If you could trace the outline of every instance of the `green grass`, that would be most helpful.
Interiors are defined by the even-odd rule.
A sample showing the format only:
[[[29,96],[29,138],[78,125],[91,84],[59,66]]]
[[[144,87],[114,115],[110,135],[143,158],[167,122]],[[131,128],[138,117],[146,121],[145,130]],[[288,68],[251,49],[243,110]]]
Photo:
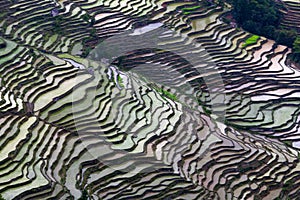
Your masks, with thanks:
[[[0,18],[3,18],[7,16],[7,12],[2,11],[0,14]]]
[[[171,93],[168,91],[164,90],[161,88],[155,88],[157,91],[158,92],[162,94],[162,96],[164,96],[174,101],[178,101],[178,99],[176,95]]]
[[[183,12],[188,11],[193,11],[200,8],[201,6],[198,5],[198,6],[189,7],[185,8],[182,9]]]
[[[3,48],[5,48],[6,44],[6,43],[1,37],[0,40],[0,47],[2,44]]]
[[[288,146],[292,146],[292,141],[283,141],[284,144]]]
[[[123,79],[122,79],[120,75],[118,75],[117,78],[118,83],[120,87],[124,87]]]
[[[246,47],[250,45],[256,44],[260,37],[261,36],[255,35],[250,36],[252,37],[246,38],[248,39],[244,42],[243,47]]]

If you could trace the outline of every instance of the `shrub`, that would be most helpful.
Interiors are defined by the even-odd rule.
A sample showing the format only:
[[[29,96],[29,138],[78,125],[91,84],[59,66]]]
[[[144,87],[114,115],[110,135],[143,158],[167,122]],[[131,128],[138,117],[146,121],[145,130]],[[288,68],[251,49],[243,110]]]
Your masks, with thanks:
[[[291,29],[288,30],[280,26],[280,21],[283,15],[281,11],[284,8],[282,3],[279,3],[279,1],[275,2],[272,0],[226,0],[233,5],[233,15],[235,19],[239,24],[243,28],[248,31],[254,34],[260,35],[274,40],[278,43],[293,48],[293,53],[292,57],[294,61],[300,61],[300,42],[299,35],[297,38],[297,33],[295,30]],[[243,47],[247,46],[256,42],[255,38],[248,38]]]
[[[87,190],[85,188],[82,192],[82,196],[77,200],[88,200],[88,196],[89,198]]]
[[[300,36],[296,37],[296,38],[293,44],[293,49],[295,54],[300,54]]]

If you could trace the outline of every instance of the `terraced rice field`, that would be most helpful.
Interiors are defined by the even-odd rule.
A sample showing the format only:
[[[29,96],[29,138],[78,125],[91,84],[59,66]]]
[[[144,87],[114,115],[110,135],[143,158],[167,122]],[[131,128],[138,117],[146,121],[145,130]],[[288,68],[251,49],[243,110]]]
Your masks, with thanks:
[[[5,199],[28,200],[39,199],[165,199],[204,199],[236,200],[245,199],[300,199],[300,70],[288,64],[287,57],[292,50],[266,38],[253,35],[224,23],[220,16],[230,8],[224,9],[216,4],[204,1],[126,0],[29,0],[0,0],[2,10],[0,17],[0,96],[0,194]],[[290,8],[282,23],[287,27],[299,27],[300,3],[296,1],[284,1]]]

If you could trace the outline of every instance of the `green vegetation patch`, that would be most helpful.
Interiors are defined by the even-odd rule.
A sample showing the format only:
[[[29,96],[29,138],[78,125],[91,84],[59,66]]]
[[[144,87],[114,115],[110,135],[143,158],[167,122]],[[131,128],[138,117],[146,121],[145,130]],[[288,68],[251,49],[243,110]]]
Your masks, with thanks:
[[[255,35],[253,35],[250,37],[244,42],[243,47],[246,47],[250,45],[256,44],[260,37],[261,36]]]
[[[0,39],[0,48],[5,48],[6,47],[6,43],[1,37]]]
[[[85,188],[82,192],[82,196],[77,200],[88,200],[89,199],[89,195],[87,190]]]
[[[190,11],[194,11],[200,8],[202,6],[197,5],[199,6],[187,7],[182,9],[183,12]]]
[[[120,87],[124,88],[124,85],[123,80],[119,74],[117,77],[117,80]]]
[[[296,54],[300,54],[300,36],[298,36],[295,40],[293,44],[293,50],[294,50]]]
[[[293,28],[289,29],[281,26],[281,21],[284,14],[283,10],[287,10],[284,6],[280,1],[268,0],[225,0],[229,3],[232,4],[233,8],[232,14],[236,22],[244,29],[249,32],[275,40],[279,44],[285,45],[293,49],[293,44],[298,34]]]
[[[155,90],[161,94],[162,94],[163,97],[166,97],[174,101],[178,101],[178,99],[176,95],[171,93],[171,92],[168,91],[158,87],[154,87]]]
[[[294,62],[298,63],[299,66],[300,64],[300,36],[298,36],[295,40],[293,44],[293,49],[294,53],[291,55],[290,56],[291,60]]]
[[[1,19],[7,17],[7,12],[3,11],[0,13],[0,17]]]

